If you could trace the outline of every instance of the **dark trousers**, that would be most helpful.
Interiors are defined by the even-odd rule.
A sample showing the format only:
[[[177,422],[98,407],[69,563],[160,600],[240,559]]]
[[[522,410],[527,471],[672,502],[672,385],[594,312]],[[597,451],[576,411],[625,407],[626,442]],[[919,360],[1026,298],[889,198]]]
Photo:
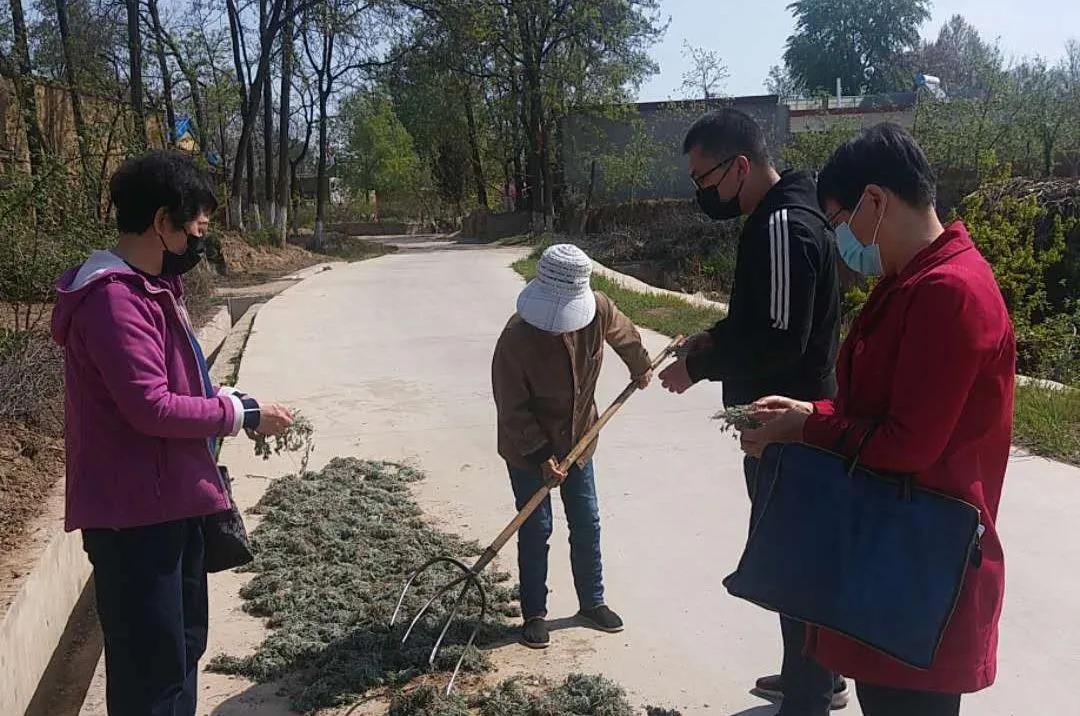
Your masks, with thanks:
[[[860,705],[865,716],[958,716],[961,698],[960,694],[951,694],[891,688],[858,682],[856,688]]]
[[[778,716],[825,716],[829,713],[834,687],[840,677],[821,666],[811,657],[804,654],[806,627],[804,622],[780,614],[781,633],[783,644],[783,657],[781,669],[781,680],[784,697]],[[744,460],[744,472],[748,493],[753,500],[755,489],[755,477],[758,460],[747,456]]]
[[[115,530],[83,530],[83,542],[93,567],[98,615],[104,635],[107,682],[107,704],[109,716],[194,716],[196,712],[198,663],[206,647],[208,617],[207,582],[205,567],[203,521],[199,518],[135,528]]]
[[[564,505],[570,532],[569,542],[572,571],[580,609],[585,610],[604,603],[600,540],[600,521],[592,461],[582,467],[574,466],[559,490]],[[518,533],[518,558],[522,613],[524,618],[547,617],[547,584],[549,541],[553,527],[551,499],[549,495],[526,521]],[[517,509],[521,509],[543,484],[540,469],[524,469],[508,466]]]

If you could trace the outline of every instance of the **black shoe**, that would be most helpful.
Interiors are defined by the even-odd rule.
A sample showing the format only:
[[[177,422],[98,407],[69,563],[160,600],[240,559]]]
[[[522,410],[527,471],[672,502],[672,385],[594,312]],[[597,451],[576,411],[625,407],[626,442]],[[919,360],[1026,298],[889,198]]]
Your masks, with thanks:
[[[783,689],[780,675],[771,675],[757,679],[755,686],[754,693],[763,698],[774,701],[781,701],[783,697]],[[845,708],[849,701],[849,692],[846,680],[841,675],[835,679],[831,707],[832,711]]]
[[[755,684],[754,693],[759,696],[766,699],[780,701],[783,697],[783,689],[780,675],[770,675],[757,679]]]
[[[587,610],[581,610],[578,615],[585,619],[592,627],[608,633],[615,633],[620,632],[625,628],[622,619],[606,605],[600,605]]]
[[[550,644],[550,640],[549,631],[545,619],[541,617],[529,618],[523,625],[521,641],[524,645],[533,649],[546,649]]]

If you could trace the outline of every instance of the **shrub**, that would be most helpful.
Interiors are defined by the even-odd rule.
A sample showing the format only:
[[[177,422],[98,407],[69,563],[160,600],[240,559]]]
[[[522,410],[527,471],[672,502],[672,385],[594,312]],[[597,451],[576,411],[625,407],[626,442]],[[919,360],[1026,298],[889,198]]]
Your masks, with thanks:
[[[280,243],[280,234],[278,230],[273,227],[266,227],[259,229],[247,230],[243,235],[244,241],[250,245],[256,247],[277,247]]]
[[[62,164],[52,163],[45,166],[36,179],[13,168],[0,174],[4,190],[0,203],[0,300],[9,304],[15,316],[15,328],[29,330],[35,327],[40,317],[31,307],[50,300],[55,280],[66,269],[82,261],[92,249],[104,246],[108,235],[91,211],[85,194]]]
[[[43,409],[59,408],[62,401],[58,397],[63,389],[63,364],[61,351],[47,336],[23,331],[0,330],[0,421],[38,417]]]
[[[1037,377],[1064,380],[1074,379],[1080,369],[1080,357],[1076,348],[1076,335],[1080,322],[1080,314],[1075,306],[1066,306],[1064,311],[1055,309],[1047,299],[1048,278],[1064,259],[1067,235],[1077,224],[1077,220],[1059,215],[1048,218],[1048,209],[1033,195],[1017,197],[1001,191],[992,202],[984,190],[965,199],[960,211],[973,240],[992,267],[1013,322],[1017,338],[1018,370]]]

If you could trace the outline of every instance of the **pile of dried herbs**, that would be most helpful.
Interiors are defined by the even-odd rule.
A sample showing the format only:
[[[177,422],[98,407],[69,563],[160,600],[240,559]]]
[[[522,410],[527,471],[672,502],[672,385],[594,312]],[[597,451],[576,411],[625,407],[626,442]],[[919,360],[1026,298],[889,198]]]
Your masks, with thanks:
[[[746,430],[755,429],[761,427],[762,423],[751,416],[753,410],[752,406],[744,405],[738,405],[729,407],[712,416],[713,420],[722,421],[721,432],[730,433],[737,437],[737,433]]]
[[[349,703],[376,686],[399,685],[427,671],[427,658],[442,623],[434,619],[417,628],[405,649],[399,646],[402,628],[389,629],[388,624],[403,583],[415,568],[432,556],[449,555],[463,559],[480,554],[480,547],[427,525],[409,490],[409,483],[422,479],[420,472],[397,464],[336,458],[321,471],[291,475],[274,482],[253,511],[265,517],[251,535],[256,549],[252,581],[241,591],[247,613],[265,618],[272,631],[254,655],[242,658],[217,656],[209,667],[222,673],[241,674],[258,681],[281,680],[294,708],[304,712]],[[506,574],[484,573],[490,614],[477,639],[482,645],[507,638],[508,629],[499,617],[517,616]],[[450,633],[436,666],[444,670],[452,667],[473,624],[468,617],[478,612],[478,600],[470,601]],[[452,573],[433,570],[415,584],[405,607],[409,613],[419,608]],[[474,650],[465,661],[465,669],[475,671],[487,668],[486,657]]]
[[[466,716],[471,713],[477,713],[481,716],[633,716],[638,712],[630,703],[624,690],[606,677],[572,674],[563,682],[555,686],[545,683],[527,684],[517,679],[510,679],[489,690],[468,699],[459,695],[444,696],[432,686],[424,686],[409,692],[396,695],[390,707],[389,716]],[[646,711],[651,716],[679,716],[679,712],[649,707]]]

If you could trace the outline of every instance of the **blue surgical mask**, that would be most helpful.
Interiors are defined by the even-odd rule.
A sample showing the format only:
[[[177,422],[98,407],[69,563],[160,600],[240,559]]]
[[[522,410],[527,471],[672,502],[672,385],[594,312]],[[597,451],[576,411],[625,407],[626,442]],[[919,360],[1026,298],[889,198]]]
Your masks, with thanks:
[[[856,237],[850,225],[850,221],[858,211],[865,196],[865,193],[856,205],[848,220],[841,223],[834,229],[840,254],[845,263],[854,271],[867,276],[880,276],[883,272],[883,268],[877,238],[884,212],[877,222],[871,244],[863,245]]]

